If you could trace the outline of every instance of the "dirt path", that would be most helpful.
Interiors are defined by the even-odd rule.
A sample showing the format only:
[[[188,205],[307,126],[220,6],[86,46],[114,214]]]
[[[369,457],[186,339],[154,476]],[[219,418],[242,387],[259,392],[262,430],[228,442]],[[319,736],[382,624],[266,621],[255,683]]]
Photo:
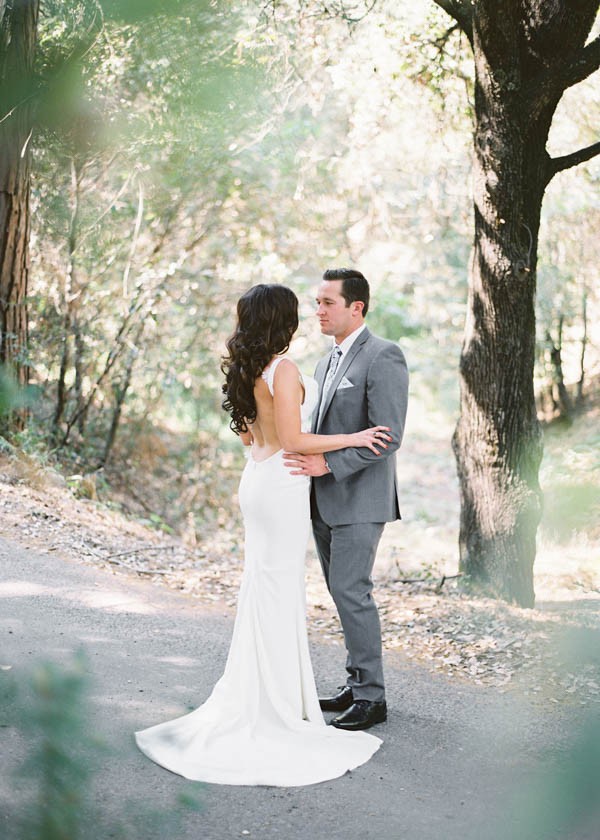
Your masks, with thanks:
[[[524,834],[524,814],[510,805],[519,788],[532,783],[548,764],[547,748],[568,755],[581,718],[580,706],[562,704],[543,710],[530,699],[500,693],[495,687],[471,686],[413,663],[392,650],[386,654],[390,720],[377,729],[385,744],[370,763],[332,782],[297,789],[205,787],[202,812],[185,814],[177,836],[182,840],[224,840],[239,837],[294,840],[398,840],[405,837],[414,840],[490,840],[541,836],[536,833]],[[99,756],[93,782],[94,799],[104,819],[123,821],[136,803],[143,809],[171,810],[184,781],[154,765],[135,750],[131,732],[199,704],[206,697],[223,668],[232,627],[231,610],[206,605],[184,594],[68,559],[55,552],[49,555],[0,539],[0,664],[20,677],[38,659],[67,662],[75,648],[85,647],[91,684],[91,728],[108,749]],[[0,837],[17,840],[16,822],[26,808],[27,782],[11,775],[29,750],[29,738],[12,727],[0,728],[2,762],[0,780]],[[339,681],[342,668],[340,647],[313,643],[314,669],[321,688],[333,688]],[[150,816],[130,837],[163,840]],[[568,838],[583,840],[597,836],[583,827]],[[94,840],[110,836],[95,824]],[[0,680],[11,672],[2,669]]]
[[[448,515],[444,520],[442,507],[449,504],[445,490],[452,463],[441,458],[437,440],[413,437],[406,461],[409,466],[418,462],[428,465],[420,480],[405,466],[402,479],[412,487],[403,494],[407,497],[407,520],[387,526],[375,569],[375,592],[382,619],[384,646],[390,651],[402,651],[406,657],[436,672],[475,685],[493,685],[504,691],[515,691],[549,707],[564,702],[592,706],[600,704],[600,641],[595,644],[596,654],[580,643],[581,637],[593,631],[600,640],[600,566],[588,552],[584,559],[578,554],[540,552],[536,588],[540,599],[536,610],[524,610],[486,599],[467,597],[458,592],[455,580],[442,577],[456,572],[456,563],[448,552],[445,561],[441,550],[455,543]],[[202,543],[191,546],[131,519],[95,500],[74,497],[55,474],[24,462],[0,457],[0,536],[17,539],[20,546],[85,562],[121,575],[133,575],[190,595],[206,606],[216,605],[233,617],[242,566],[242,536],[238,517],[205,535]],[[341,646],[343,641],[337,615],[311,548],[307,568],[308,625],[312,640]],[[418,515],[428,502],[435,519],[427,526]],[[428,544],[432,563],[425,561]]]

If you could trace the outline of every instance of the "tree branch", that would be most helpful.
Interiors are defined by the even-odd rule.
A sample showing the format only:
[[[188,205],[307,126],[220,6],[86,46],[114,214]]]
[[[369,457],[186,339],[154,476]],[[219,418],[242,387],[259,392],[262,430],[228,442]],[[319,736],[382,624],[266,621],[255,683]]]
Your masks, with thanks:
[[[440,37],[432,41],[429,42],[437,48],[439,52],[442,52],[451,36],[457,29],[460,30],[460,27],[458,23],[455,23],[447,29]]]
[[[564,156],[553,158],[549,158],[547,165],[548,169],[547,183],[559,172],[575,166],[592,158],[600,153],[600,141],[596,143]]]
[[[563,76],[565,83],[565,88],[570,87],[584,80],[596,70],[600,67],[600,36],[599,36],[591,42],[580,52],[575,60],[567,67]]]
[[[434,0],[434,2],[455,20],[470,42],[473,46],[473,36],[472,7],[468,0]]]
[[[523,102],[527,104],[533,122],[538,117],[543,109],[553,102],[555,107],[565,90],[589,77],[592,73],[600,67],[600,35],[586,46],[577,52],[575,58],[561,67],[550,61],[538,75],[531,79],[522,93]],[[551,172],[549,179],[555,174]]]

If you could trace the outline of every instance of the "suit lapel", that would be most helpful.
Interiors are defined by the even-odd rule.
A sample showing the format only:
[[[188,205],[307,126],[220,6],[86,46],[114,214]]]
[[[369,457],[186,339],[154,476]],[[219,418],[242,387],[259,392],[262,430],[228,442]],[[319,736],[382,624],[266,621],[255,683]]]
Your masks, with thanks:
[[[317,419],[317,424],[314,431],[318,432],[320,428],[334,396],[337,388],[343,377],[356,356],[361,350],[370,335],[369,331],[366,327],[354,342],[349,351],[340,362],[331,386],[327,394],[322,410],[320,408],[323,386],[325,378],[326,366],[324,367],[319,384],[319,406],[316,411]]]
[[[315,371],[315,377],[318,383],[319,387],[319,401],[320,399],[326,375],[327,365],[328,356],[320,360]]]
[[[316,431],[318,415],[319,411],[318,411],[321,401],[324,382],[328,365],[329,354],[328,356],[322,358],[317,364],[315,371],[315,378],[318,384],[318,397],[317,406],[313,412],[312,423],[312,432],[315,433]]]

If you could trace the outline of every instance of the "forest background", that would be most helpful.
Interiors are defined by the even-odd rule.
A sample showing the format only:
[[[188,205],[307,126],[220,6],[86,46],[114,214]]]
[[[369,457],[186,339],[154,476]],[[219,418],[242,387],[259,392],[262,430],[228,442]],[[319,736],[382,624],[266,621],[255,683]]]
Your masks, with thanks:
[[[463,335],[472,231],[473,64],[464,35],[435,3],[174,3],[168,14],[156,4],[49,1],[41,5],[36,71],[44,83],[31,136],[32,168],[28,353],[30,418],[13,442],[30,457],[61,470],[77,494],[93,496],[193,545],[240,531],[233,499],[243,456],[220,405],[220,360],[240,293],[256,282],[284,282],[297,290],[303,321],[292,352],[306,371],[327,348],[314,319],[314,288],[324,268],[348,264],[360,267],[371,281],[374,302],[368,320],[373,331],[402,344],[412,369],[411,404],[404,460],[400,465],[409,522],[423,533],[414,555],[424,569],[438,561],[449,574],[456,566],[457,491],[452,476],[450,440],[458,411],[458,362]],[[580,559],[596,552],[600,500],[595,403],[600,360],[597,272],[599,249],[598,161],[592,160],[553,178],[544,198],[538,261],[536,394],[541,418],[570,424],[578,411],[580,435],[572,446],[572,431],[551,431],[541,479],[547,493],[542,535],[555,558],[569,550]],[[600,105],[598,86],[589,79],[564,93],[550,131],[549,152],[555,155],[593,143]]]
[[[546,713],[557,704],[598,707],[600,688],[597,636],[600,583],[600,295],[598,283],[600,248],[599,158],[593,159],[600,113],[600,88],[592,76],[566,89],[552,121],[547,151],[555,161],[587,148],[578,166],[555,172],[545,191],[538,246],[534,385],[537,410],[545,434],[540,478],[545,498],[535,566],[536,609],[526,611],[463,591],[458,573],[459,489],[451,440],[459,417],[459,371],[473,264],[473,160],[477,82],[465,10],[529,9],[532,18],[550,4],[528,2],[283,0],[279,2],[195,0],[132,0],[0,0],[0,70],[6,71],[7,25],[14,11],[39,9],[31,74],[19,85],[0,87],[0,172],[10,156],[31,166],[25,195],[28,289],[13,311],[28,311],[28,339],[9,360],[28,378],[24,405],[6,414],[23,396],[0,371],[0,432],[0,486],[0,535],[46,553],[50,569],[60,555],[110,568],[123,567],[197,596],[199,602],[234,608],[241,569],[243,539],[236,494],[244,453],[222,410],[220,363],[239,295],[256,282],[285,282],[299,294],[302,321],[291,352],[305,371],[328,349],[314,317],[314,289],[327,266],[354,265],[366,273],[374,294],[367,325],[376,333],[402,345],[411,371],[410,410],[398,467],[404,520],[387,527],[375,574],[384,643],[448,676],[501,687],[517,683]],[[342,644],[340,628],[313,554],[307,570],[308,618],[313,640]],[[588,760],[573,752],[566,763],[578,809],[597,808],[597,792],[579,779],[596,780],[598,720],[594,711]],[[598,6],[583,0],[550,5],[562,14]],[[11,306],[3,299],[6,259],[0,254],[0,308],[4,317]],[[10,142],[11,126],[24,116],[30,121],[18,143]],[[586,43],[600,50],[598,17]],[[0,360],[12,339],[2,323]],[[63,718],[70,728],[78,702],[71,702]],[[556,67],[564,60],[562,36],[556,44]],[[515,327],[518,350],[529,340]]]

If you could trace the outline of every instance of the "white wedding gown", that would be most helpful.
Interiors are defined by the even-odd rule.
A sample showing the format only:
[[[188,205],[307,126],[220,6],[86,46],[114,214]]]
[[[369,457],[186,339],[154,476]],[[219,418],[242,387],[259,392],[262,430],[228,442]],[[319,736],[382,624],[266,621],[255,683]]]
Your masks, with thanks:
[[[223,676],[205,703],[193,712],[136,733],[137,746],[154,762],[189,779],[221,784],[299,786],[335,778],[367,761],[380,746],[382,740],[364,732],[347,732],[325,725],[318,701],[307,640],[304,576],[305,556],[310,530],[309,490],[310,478],[292,475],[284,465],[281,449],[262,462],[254,461],[250,452],[240,483],[239,496],[245,529],[245,561],[233,636]],[[316,381],[306,377],[302,420],[305,431],[319,395]],[[264,373],[272,394],[276,360]]]

